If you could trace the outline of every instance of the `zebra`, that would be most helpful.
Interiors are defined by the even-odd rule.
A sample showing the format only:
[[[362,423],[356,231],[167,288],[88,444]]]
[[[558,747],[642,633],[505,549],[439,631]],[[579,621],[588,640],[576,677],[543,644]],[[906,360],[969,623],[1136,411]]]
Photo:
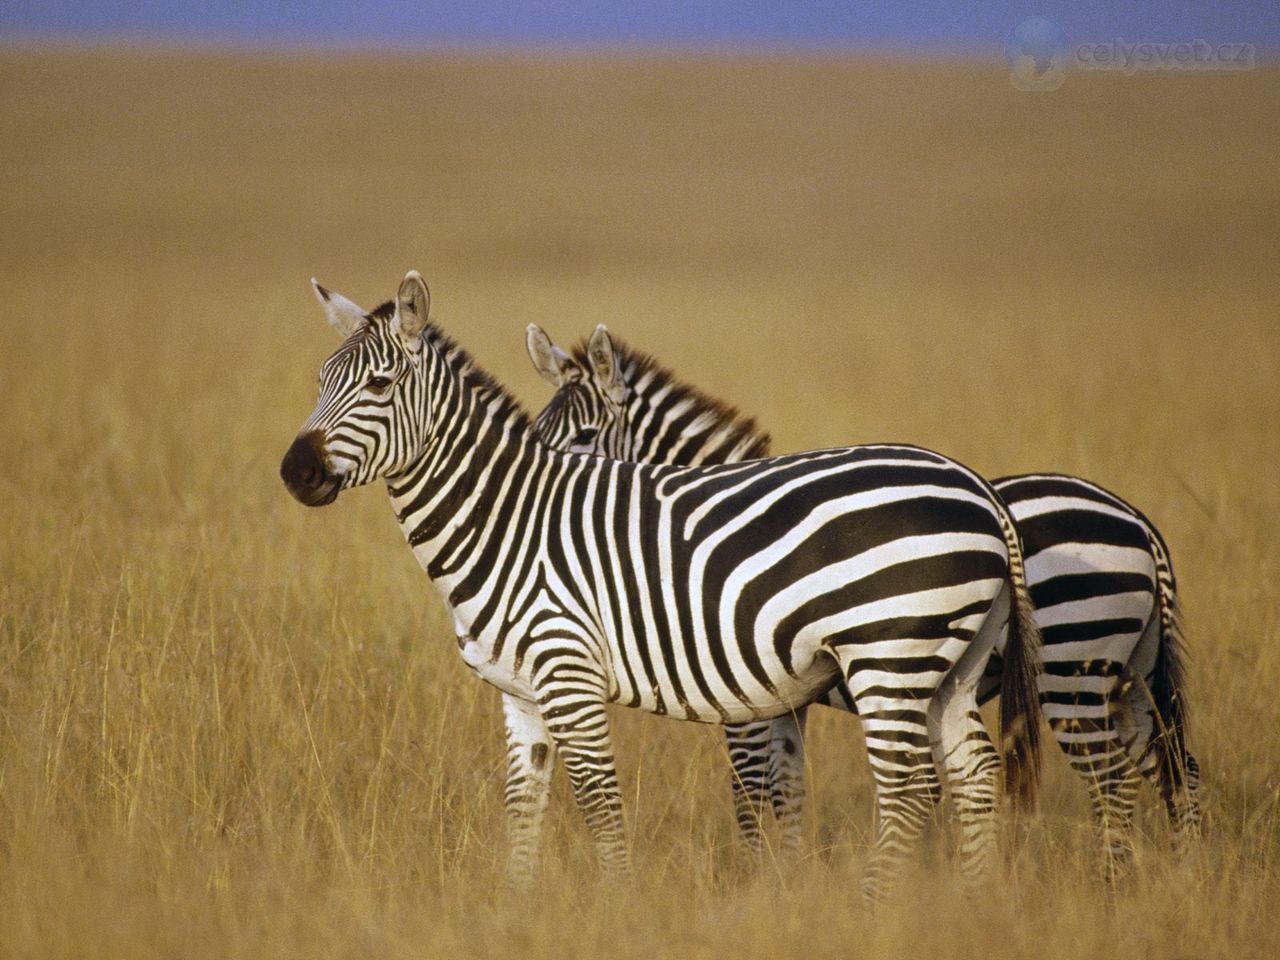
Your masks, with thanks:
[[[1011,510],[1022,539],[1030,591],[1045,642],[1040,683],[1044,714],[1070,765],[1087,784],[1107,877],[1113,879],[1132,853],[1131,830],[1139,783],[1145,778],[1163,798],[1177,851],[1183,852],[1200,836],[1199,764],[1186,745],[1188,718],[1184,673],[1184,645],[1175,576],[1165,541],[1147,517],[1116,495],[1078,476],[1047,473],[1005,477],[992,483]],[[557,391],[534,421],[540,439],[558,449],[650,463],[713,464],[767,456],[771,440],[755,421],[681,381],[654,359],[613,338],[602,324],[569,355],[535,324],[528,327],[526,345],[536,371]],[[804,707],[776,718],[726,725],[737,825],[746,843],[759,853],[766,805],[772,805],[783,850],[793,852],[800,846],[804,780]],[[839,682],[813,702],[855,712],[856,702]],[[982,683],[980,701],[995,695],[1001,659],[996,655]]]
[[[502,692],[508,761],[505,796],[511,837],[507,876],[519,887],[532,881],[554,759],[561,758],[606,877],[627,877],[631,872],[606,704],[613,703],[692,721],[732,723],[778,716],[802,707],[840,677],[859,709],[876,783],[875,836],[862,883],[871,903],[889,895],[947,780],[960,819],[960,874],[966,885],[981,884],[997,865],[996,817],[1001,761],[976,708],[977,685],[999,636],[1007,630],[1004,702],[1022,712],[1006,716],[1004,787],[1029,801],[1039,778],[1039,735],[1034,716],[1038,642],[1013,521],[988,484],[972,471],[933,451],[897,445],[847,447],[725,465],[681,467],[629,463],[555,450],[540,442],[519,404],[431,320],[429,291],[417,271],[408,272],[394,300],[370,312],[313,282],[326,314],[345,342],[322,364],[317,402],[281,461],[281,477],[292,496],[309,507],[332,503],[342,490],[384,478],[402,533],[451,614],[461,658],[470,669]]]

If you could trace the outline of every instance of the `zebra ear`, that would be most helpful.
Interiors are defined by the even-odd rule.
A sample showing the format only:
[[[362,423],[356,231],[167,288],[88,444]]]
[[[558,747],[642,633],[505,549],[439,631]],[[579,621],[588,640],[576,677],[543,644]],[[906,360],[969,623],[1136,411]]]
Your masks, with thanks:
[[[593,333],[588,343],[588,355],[597,386],[614,402],[620,404],[626,399],[626,387],[617,363],[613,345],[605,324],[600,324]]]
[[[345,338],[355,332],[366,320],[367,312],[350,300],[324,287],[313,277],[310,282],[330,325]]]
[[[552,386],[557,388],[579,379],[576,368],[571,359],[562,349],[552,343],[547,334],[536,324],[530,324],[527,329],[526,343],[528,352],[534,367],[542,378]]]
[[[399,288],[397,300],[397,317],[401,336],[407,341],[412,341],[421,335],[430,318],[431,298],[427,287],[420,274],[415,270],[411,270],[406,275]]]

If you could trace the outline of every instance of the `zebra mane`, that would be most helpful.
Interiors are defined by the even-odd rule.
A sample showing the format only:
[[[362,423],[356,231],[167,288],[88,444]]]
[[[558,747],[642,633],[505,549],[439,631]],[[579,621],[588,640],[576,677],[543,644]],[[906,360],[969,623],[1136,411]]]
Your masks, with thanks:
[[[486,405],[498,423],[521,430],[532,430],[532,421],[519,400],[477,363],[471,355],[433,322],[427,324],[422,333],[423,340],[442,357],[464,385],[472,389],[480,401]],[[396,305],[392,300],[380,305],[368,314],[371,320],[388,321],[395,315]]]
[[[725,431],[726,445],[743,444],[742,460],[768,456],[771,438],[755,420],[728,404],[706,394],[697,388],[679,379],[676,374],[651,355],[634,349],[610,333],[623,381],[638,394],[650,396],[666,388],[672,401],[688,401],[696,412],[713,423],[715,429]],[[592,369],[588,353],[589,337],[584,337],[573,349],[573,359],[585,372]]]

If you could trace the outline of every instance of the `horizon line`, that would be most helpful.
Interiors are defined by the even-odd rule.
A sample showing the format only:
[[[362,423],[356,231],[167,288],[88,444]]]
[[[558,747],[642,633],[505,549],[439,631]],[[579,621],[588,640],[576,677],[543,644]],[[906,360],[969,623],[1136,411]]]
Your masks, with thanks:
[[[804,59],[857,58],[948,63],[1004,63],[1002,44],[923,41],[904,42],[837,40],[660,40],[648,38],[614,39],[458,39],[436,38],[409,39],[375,36],[345,39],[288,36],[268,37],[233,34],[160,34],[144,31],[83,34],[27,31],[8,33],[0,31],[0,52],[91,52],[130,51],[143,54],[286,55],[332,54],[344,56],[409,55],[604,57],[751,57]],[[1280,66],[1280,46],[1273,48],[1254,44],[1257,70]]]

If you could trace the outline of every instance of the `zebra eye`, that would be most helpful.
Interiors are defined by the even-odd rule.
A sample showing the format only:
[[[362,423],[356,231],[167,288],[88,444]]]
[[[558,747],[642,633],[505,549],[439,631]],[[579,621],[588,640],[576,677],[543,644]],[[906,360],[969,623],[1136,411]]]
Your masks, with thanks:
[[[573,446],[586,446],[592,444],[595,440],[599,431],[594,428],[585,428],[576,435],[573,441]]]
[[[374,376],[369,379],[366,384],[366,388],[376,393],[381,393],[391,386],[392,380],[384,376]]]

